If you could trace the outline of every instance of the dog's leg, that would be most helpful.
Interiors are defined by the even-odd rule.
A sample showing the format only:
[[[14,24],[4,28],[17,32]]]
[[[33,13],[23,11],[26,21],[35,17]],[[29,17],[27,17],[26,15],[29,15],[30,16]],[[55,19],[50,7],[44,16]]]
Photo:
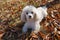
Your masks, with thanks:
[[[36,33],[38,33],[40,30],[40,26],[41,25],[37,24],[36,25],[33,32]]]
[[[27,25],[26,23],[23,27],[22,32],[26,33],[28,29]]]

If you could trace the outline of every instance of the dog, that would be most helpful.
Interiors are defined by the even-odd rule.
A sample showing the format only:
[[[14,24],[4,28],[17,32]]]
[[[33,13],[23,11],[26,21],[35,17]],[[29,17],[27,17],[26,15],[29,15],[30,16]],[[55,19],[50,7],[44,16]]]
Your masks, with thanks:
[[[26,33],[28,30],[28,28],[33,29],[31,30],[35,33],[38,33],[40,30],[40,26],[41,28],[40,22],[41,22],[43,18],[47,16],[47,10],[46,6],[44,7],[39,7],[37,8],[31,5],[27,5],[27,6],[23,8],[21,16],[21,21],[25,22],[24,26],[23,27],[22,32]]]

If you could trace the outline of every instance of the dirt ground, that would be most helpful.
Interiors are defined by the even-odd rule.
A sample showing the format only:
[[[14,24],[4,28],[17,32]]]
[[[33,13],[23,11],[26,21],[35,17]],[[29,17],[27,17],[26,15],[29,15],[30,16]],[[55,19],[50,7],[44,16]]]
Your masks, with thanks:
[[[60,40],[60,0],[0,0],[0,40]],[[31,30],[28,30],[28,32],[26,34],[22,33],[22,28],[24,24],[24,23],[20,21],[20,16],[23,8],[27,5],[34,5],[36,7],[40,7],[42,5],[47,5],[48,4],[47,8],[49,9],[47,10],[48,14],[47,17],[44,18],[41,23],[42,29],[41,31],[36,34],[35,35],[32,31],[31,33]]]

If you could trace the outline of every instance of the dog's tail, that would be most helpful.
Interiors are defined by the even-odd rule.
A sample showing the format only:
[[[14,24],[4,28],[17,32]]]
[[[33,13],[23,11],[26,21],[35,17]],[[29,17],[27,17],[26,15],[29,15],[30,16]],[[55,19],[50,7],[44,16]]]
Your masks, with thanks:
[[[49,14],[47,14],[47,9],[52,6],[50,5],[51,3],[51,2],[49,2],[44,5],[40,5],[41,9],[42,8],[44,12],[42,13],[44,13],[44,17],[45,17]],[[52,0],[52,2],[53,2],[53,1]]]
[[[42,8],[41,9],[44,16],[45,17],[48,15],[47,10],[47,6],[45,5],[40,7]]]
[[[47,11],[47,5],[45,5],[40,7],[44,8],[43,9]]]

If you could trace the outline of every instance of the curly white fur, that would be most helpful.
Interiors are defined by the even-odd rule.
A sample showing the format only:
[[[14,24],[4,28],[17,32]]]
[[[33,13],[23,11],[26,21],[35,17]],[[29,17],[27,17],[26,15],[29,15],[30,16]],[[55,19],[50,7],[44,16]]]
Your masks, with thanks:
[[[41,22],[43,18],[47,16],[47,8],[45,7],[41,7],[37,8],[33,6],[29,5],[25,7],[24,7],[22,11],[21,17],[21,21],[25,22],[24,26],[23,27],[22,31],[26,33],[29,27],[30,28],[31,28],[34,33],[38,33],[40,30],[40,26],[41,28],[40,23]]]

